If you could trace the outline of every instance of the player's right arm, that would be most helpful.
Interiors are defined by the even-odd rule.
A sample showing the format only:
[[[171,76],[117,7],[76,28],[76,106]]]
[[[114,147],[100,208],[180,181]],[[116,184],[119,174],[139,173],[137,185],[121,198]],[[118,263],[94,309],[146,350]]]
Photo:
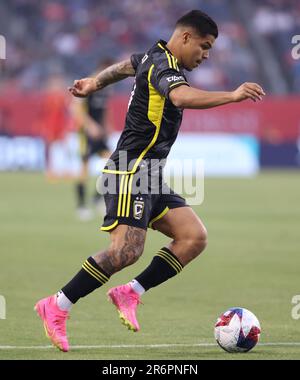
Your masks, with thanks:
[[[204,91],[184,85],[177,87],[170,91],[169,98],[173,104],[177,107],[181,108],[196,109],[205,109],[227,104],[230,103],[240,102],[247,99],[251,99],[254,101],[261,100],[265,93],[261,86],[255,83],[244,83],[234,91],[230,92],[216,92]]]
[[[96,91],[100,90],[109,85],[129,77],[135,76],[135,69],[133,66],[131,59],[128,59],[112,65],[103,70],[99,74],[94,77],[89,77],[78,80],[75,80],[73,86],[69,88],[69,92],[76,97],[85,97]]]

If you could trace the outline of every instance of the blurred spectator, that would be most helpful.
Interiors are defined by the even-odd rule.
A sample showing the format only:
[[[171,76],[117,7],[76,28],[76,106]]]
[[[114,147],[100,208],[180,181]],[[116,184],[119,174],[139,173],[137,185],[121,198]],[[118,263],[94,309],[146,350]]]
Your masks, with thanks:
[[[44,88],[45,79],[49,76],[63,74],[66,81],[70,83],[76,78],[87,75],[102,57],[108,54],[116,60],[129,56],[133,52],[143,52],[159,39],[168,39],[178,18],[190,9],[202,9],[215,18],[220,28],[221,34],[212,52],[213,59],[190,76],[191,83],[207,89],[232,89],[245,80],[260,81],[258,64],[256,62],[244,27],[237,17],[230,0],[156,0],[149,1],[119,0],[58,0],[50,1],[28,0],[12,0],[0,3],[0,17],[1,33],[5,35],[8,42],[8,59],[2,80],[10,81],[17,78],[20,86],[27,88]],[[252,0],[257,8],[254,20],[255,29],[281,44],[280,54],[283,62],[286,58],[286,50],[282,45],[286,35],[299,27],[299,0]],[[290,81],[295,90],[299,89],[299,70],[296,62],[285,62],[285,67],[289,71]],[[121,83],[118,88],[120,91],[128,89],[129,84]]]
[[[292,58],[291,51],[293,46],[291,43],[293,35],[300,35],[300,4],[299,0],[253,0],[256,6],[255,14],[253,20],[253,25],[256,31],[266,37],[273,47],[278,59],[282,66],[283,70],[290,85],[291,90],[296,93],[300,93],[300,62]]]

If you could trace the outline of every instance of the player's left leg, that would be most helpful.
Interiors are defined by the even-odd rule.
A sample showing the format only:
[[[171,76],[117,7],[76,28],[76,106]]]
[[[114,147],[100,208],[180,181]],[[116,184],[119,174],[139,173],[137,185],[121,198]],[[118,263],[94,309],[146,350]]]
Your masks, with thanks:
[[[172,239],[169,245],[160,249],[153,258],[149,266],[140,274],[133,279],[128,285],[140,296],[146,291],[163,283],[181,272],[184,266],[197,257],[205,248],[207,244],[207,231],[201,220],[191,208],[186,206],[184,200],[175,193],[170,199],[173,201],[169,206],[174,208],[165,207],[163,211],[155,217],[150,225],[155,229],[161,232]],[[176,207],[173,202],[177,203]]]
[[[153,228],[161,232],[172,239],[169,245],[160,249],[153,259],[149,266],[131,282],[133,289],[137,291],[140,295],[149,289],[157,286],[178,274],[182,271],[183,267],[198,256],[205,248],[207,244],[207,232],[205,227],[200,219],[190,207],[177,207],[167,211],[162,217],[153,223]]]
[[[153,227],[167,236],[173,239],[168,246],[168,248],[179,260],[182,264],[184,266],[197,257],[206,248],[207,242],[207,231],[203,223],[196,213],[189,207],[181,207],[179,208],[171,209],[160,219],[153,223]]]

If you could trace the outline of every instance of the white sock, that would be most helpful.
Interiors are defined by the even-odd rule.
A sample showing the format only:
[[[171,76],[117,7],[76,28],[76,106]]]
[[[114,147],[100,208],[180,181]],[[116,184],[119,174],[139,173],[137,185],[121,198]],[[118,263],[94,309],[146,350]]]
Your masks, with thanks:
[[[145,289],[143,287],[137,280],[133,279],[129,284],[133,290],[141,296],[142,295],[145,293]]]
[[[64,311],[69,311],[73,305],[73,304],[65,295],[62,291],[59,291],[56,295],[57,304],[58,308]]]

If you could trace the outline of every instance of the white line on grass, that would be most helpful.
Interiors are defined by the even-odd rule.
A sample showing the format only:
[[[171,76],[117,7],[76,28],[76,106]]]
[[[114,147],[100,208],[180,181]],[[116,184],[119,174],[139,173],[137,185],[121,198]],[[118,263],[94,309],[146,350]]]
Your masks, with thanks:
[[[135,349],[136,348],[160,348],[183,347],[217,347],[217,343],[198,343],[194,344],[152,344],[146,345],[148,344],[142,345],[74,345],[69,348],[73,349],[100,349],[131,348]],[[0,346],[0,350],[37,350],[50,349],[54,347],[52,345],[40,346],[20,346],[4,345]],[[300,346],[300,342],[271,342],[267,343],[261,343],[257,346]]]

